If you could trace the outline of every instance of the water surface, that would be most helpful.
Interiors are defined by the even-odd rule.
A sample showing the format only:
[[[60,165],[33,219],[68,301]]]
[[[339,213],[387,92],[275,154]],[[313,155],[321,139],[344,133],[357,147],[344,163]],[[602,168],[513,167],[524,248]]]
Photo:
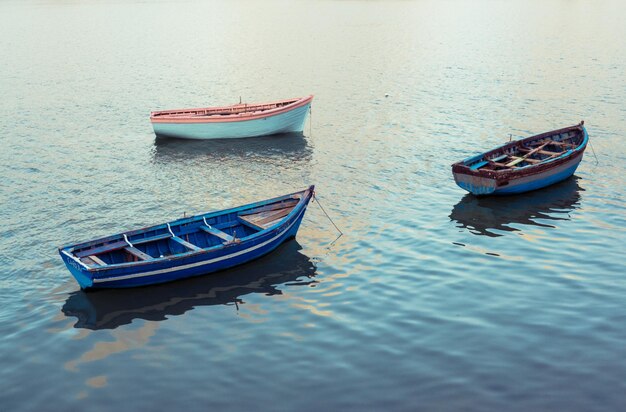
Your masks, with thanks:
[[[205,410],[208,405],[215,410],[622,410],[626,408],[626,290],[624,177],[626,160],[625,7],[621,2],[523,1],[232,1],[85,2],[0,1],[0,177],[0,358],[0,410]],[[216,210],[303,189],[314,183],[322,203],[345,234],[341,239],[315,203],[308,209],[297,239],[252,264],[218,274],[160,286],[123,291],[81,292],[56,253],[57,246],[210,210]],[[573,178],[549,189],[511,198],[476,199],[455,186],[450,171],[451,163],[509,140],[577,123],[585,119],[597,160],[590,149]],[[259,101],[299,96],[315,93],[311,119],[302,135],[282,135],[253,140],[197,142],[155,139],[148,119],[150,110]]]

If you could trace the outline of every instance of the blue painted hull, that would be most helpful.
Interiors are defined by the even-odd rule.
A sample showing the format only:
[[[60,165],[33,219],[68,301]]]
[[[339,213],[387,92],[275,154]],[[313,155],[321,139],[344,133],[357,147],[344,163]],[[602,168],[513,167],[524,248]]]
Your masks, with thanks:
[[[527,177],[522,177],[518,179],[511,179],[506,186],[498,186],[497,182],[493,179],[465,179],[463,175],[455,178],[458,186],[475,195],[506,195],[517,194],[539,189],[543,188],[562,181],[573,175],[583,158],[582,153],[579,157],[565,164],[554,169],[551,169],[539,174]]]
[[[153,123],[154,132],[159,136],[192,139],[213,139],[236,138],[256,137],[283,133],[298,132],[302,132],[311,105],[310,103],[284,113],[257,119],[239,121],[233,122],[211,123]]]
[[[492,194],[499,195],[505,195],[522,193],[543,188],[562,181],[572,176],[582,160],[582,154],[579,158],[563,167],[541,175],[535,178],[531,179],[515,181],[508,186],[496,189]]]
[[[77,247],[71,246],[60,248],[59,252],[67,267],[83,289],[102,288],[121,288],[141,286],[172,281],[193,276],[203,275],[246,263],[262,256],[272,251],[284,242],[295,237],[300,225],[313,192],[312,186],[307,194],[285,218],[273,226],[252,235],[241,238],[239,243],[227,243],[197,251],[153,259],[136,263],[124,263],[99,266],[86,264],[71,252]],[[262,207],[264,203],[252,204],[257,207]],[[129,231],[129,237],[134,235]],[[143,231],[155,229],[149,228]]]

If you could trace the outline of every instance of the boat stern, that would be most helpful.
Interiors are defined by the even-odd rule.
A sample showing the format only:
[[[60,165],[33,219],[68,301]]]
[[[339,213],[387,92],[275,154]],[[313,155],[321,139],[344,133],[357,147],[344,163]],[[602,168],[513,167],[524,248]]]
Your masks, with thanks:
[[[475,195],[488,195],[494,193],[497,187],[497,179],[485,177],[467,173],[463,173],[463,171],[456,170],[453,167],[453,174],[456,184],[463,189]]]

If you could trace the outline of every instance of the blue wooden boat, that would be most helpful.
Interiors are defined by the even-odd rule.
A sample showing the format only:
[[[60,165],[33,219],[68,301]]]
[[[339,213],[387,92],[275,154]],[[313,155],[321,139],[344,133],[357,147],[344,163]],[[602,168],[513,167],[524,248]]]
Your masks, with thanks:
[[[511,142],[487,152],[466,159],[452,165],[452,170],[455,181],[462,188],[475,195],[493,195],[522,193],[545,187],[563,180],[569,177],[574,173],[582,159],[589,139],[582,120],[580,124],[548,132]]]
[[[151,112],[150,118],[155,134],[159,136],[192,139],[216,139],[253,137],[292,132],[302,132],[306,118],[310,108],[313,96],[309,96],[264,103],[249,104],[241,103],[229,106],[186,109],[180,109]]]
[[[314,185],[306,190],[259,202],[221,211],[207,213],[162,224],[59,248],[59,252],[67,267],[83,289],[132,287],[166,282],[209,273],[242,264],[269,253],[286,240],[295,237],[309,202],[314,194]]]

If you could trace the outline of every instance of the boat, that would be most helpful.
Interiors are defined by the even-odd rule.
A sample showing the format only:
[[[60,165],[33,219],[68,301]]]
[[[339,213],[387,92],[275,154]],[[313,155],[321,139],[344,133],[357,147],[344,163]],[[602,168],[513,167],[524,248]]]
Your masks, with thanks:
[[[157,111],[151,112],[150,119],[156,136],[192,139],[210,139],[254,137],[293,132],[302,132],[314,95],[265,103],[250,104],[242,103],[229,106]]]
[[[457,185],[475,195],[494,195],[522,193],[548,186],[561,181],[569,177],[574,173],[582,159],[589,138],[583,121],[576,125],[540,134],[511,142],[489,151],[468,158],[452,165],[452,172]]]
[[[245,263],[269,253],[285,241],[295,237],[309,202],[314,195],[314,185],[302,191],[234,208],[187,217],[166,223],[126,232],[81,243],[60,247],[59,252],[65,264],[82,289],[134,287],[166,282],[210,273]]]

